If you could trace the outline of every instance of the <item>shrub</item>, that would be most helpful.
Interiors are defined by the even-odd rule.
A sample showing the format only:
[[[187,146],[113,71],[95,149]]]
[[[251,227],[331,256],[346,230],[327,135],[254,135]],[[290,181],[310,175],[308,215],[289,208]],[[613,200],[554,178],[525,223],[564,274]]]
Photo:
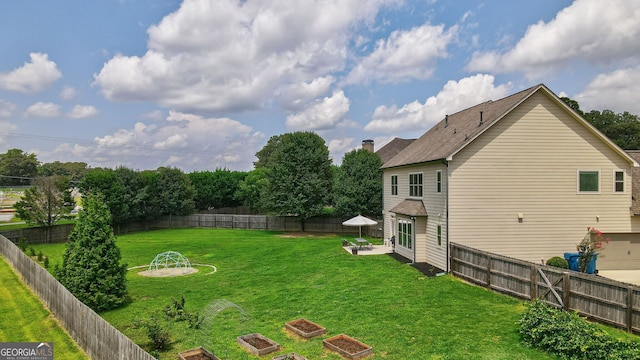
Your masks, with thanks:
[[[153,317],[148,321],[144,322],[143,325],[145,327],[148,338],[150,339],[154,350],[164,350],[168,348],[171,342],[171,338],[169,332],[161,326],[155,317]]]
[[[593,360],[606,359],[640,359],[640,343],[633,341],[627,341],[615,338],[607,333],[595,324],[586,321],[575,312],[567,312],[563,310],[554,308],[539,300],[535,300],[529,304],[519,321],[520,331],[523,340],[527,345],[539,348],[559,356],[564,359],[589,359]]]
[[[49,258],[47,257],[44,258],[44,264],[43,262],[44,267],[48,269],[50,265],[49,260]]]
[[[38,251],[37,255],[37,259],[39,262],[43,261],[43,256],[44,256],[42,252],[43,251]]]
[[[32,247],[30,247],[29,250],[29,255],[33,257],[34,256],[36,256],[36,252],[34,248]]]
[[[21,251],[26,252],[28,245],[27,239],[23,237],[24,238],[20,238],[18,242],[18,246]]]
[[[567,260],[561,257],[556,256],[547,260],[546,263],[547,265],[564,269],[568,269],[569,268]]]

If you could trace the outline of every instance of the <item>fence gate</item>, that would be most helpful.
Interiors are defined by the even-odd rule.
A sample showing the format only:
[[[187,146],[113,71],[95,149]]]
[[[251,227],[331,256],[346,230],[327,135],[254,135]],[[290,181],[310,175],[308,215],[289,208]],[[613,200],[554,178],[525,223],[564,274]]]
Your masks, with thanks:
[[[561,308],[568,309],[568,292],[566,286],[568,286],[568,273],[564,272],[557,272],[547,268],[537,267],[536,265],[537,279],[536,283],[538,298],[542,299],[550,305]]]

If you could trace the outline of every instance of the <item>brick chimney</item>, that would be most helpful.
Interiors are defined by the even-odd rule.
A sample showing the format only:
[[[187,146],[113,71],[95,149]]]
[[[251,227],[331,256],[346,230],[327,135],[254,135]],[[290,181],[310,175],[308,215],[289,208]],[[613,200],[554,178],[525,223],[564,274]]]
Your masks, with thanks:
[[[370,152],[374,152],[374,140],[368,139],[362,141],[362,149]]]

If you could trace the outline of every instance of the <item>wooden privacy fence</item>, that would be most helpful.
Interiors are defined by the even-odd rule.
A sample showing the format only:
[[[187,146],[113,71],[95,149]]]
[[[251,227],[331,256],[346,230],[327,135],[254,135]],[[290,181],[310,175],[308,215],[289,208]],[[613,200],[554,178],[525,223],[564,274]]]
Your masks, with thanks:
[[[302,221],[297,217],[254,215],[215,214],[194,214],[185,216],[166,216],[157,220],[114,226],[116,236],[133,232],[172,228],[215,228],[261,230],[292,232],[303,231]],[[346,234],[347,233],[358,234],[358,227],[348,226],[342,226],[344,219],[333,217],[317,217],[308,219],[304,223],[304,231],[309,232]],[[27,240],[29,244],[46,243],[46,233],[44,228],[37,227],[12,230],[4,230],[0,229],[0,233],[16,244],[23,238]],[[56,225],[50,229],[51,235],[51,242],[65,242],[74,225]],[[365,236],[381,237],[383,233],[382,228],[382,220],[377,226],[362,226],[362,232]]]
[[[450,255],[451,271],[453,275],[490,289],[520,298],[531,300],[540,298],[550,305],[578,312],[592,320],[624,329],[629,332],[640,333],[640,287],[602,277],[534,263],[486,252],[457,244],[451,243]]]
[[[25,282],[41,299],[61,323],[75,341],[92,359],[103,360],[150,360],[155,359],[132,341],[80,301],[55,279],[48,271],[28,257],[15,245],[5,237],[0,234],[0,252],[20,275]]]

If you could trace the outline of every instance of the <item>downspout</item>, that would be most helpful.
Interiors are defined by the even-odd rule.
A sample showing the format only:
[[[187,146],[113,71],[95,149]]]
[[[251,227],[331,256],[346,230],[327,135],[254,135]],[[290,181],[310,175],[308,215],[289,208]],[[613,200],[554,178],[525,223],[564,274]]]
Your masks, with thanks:
[[[445,208],[446,214],[445,218],[446,224],[445,229],[446,227],[446,266],[445,273],[450,273],[450,254],[449,231],[449,195],[450,197],[449,188],[450,175],[449,172],[449,162],[445,159],[443,161],[446,167],[446,178],[445,189],[446,193],[445,200]]]
[[[412,264],[415,264],[416,262],[416,250],[417,246],[416,242],[416,238],[415,234],[417,233],[416,222],[416,217],[414,216],[411,217],[412,223],[412,238],[413,236],[412,243],[412,247],[413,253],[412,260]]]

